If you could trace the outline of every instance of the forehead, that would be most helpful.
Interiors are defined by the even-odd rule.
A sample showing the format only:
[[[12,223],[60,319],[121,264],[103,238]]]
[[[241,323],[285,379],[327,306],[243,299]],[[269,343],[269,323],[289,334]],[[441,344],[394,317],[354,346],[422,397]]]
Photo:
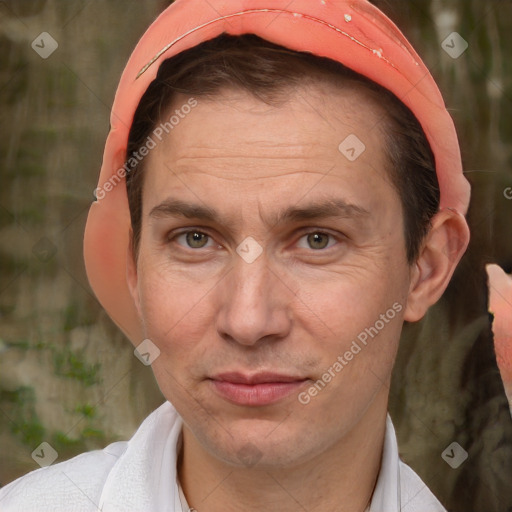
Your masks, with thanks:
[[[172,115],[181,113],[179,121],[162,139],[150,153],[145,162],[143,205],[145,211],[167,195],[185,194],[205,202],[222,199],[222,191],[231,195],[230,204],[235,206],[242,196],[246,199],[259,197],[259,206],[287,198],[292,202],[307,194],[311,200],[314,194],[324,196],[335,188],[342,190],[346,202],[352,202],[359,194],[367,197],[357,198],[368,205],[373,201],[387,197],[381,190],[392,188],[386,172],[386,159],[380,127],[384,115],[377,106],[358,90],[349,88],[335,89],[328,84],[315,84],[290,91],[289,99],[278,106],[268,105],[245,91],[234,89],[224,89],[214,98],[196,98],[197,104],[193,109],[181,109],[191,98],[180,94],[175,98],[171,109],[163,116],[165,121]]]
[[[307,82],[300,87],[281,91],[281,101],[277,104],[268,104],[246,91],[225,87],[213,98],[200,97],[196,99],[198,106],[185,116],[173,130],[175,137],[169,136],[166,142],[173,150],[176,159],[187,156],[190,146],[201,144],[205,147],[227,147],[238,148],[240,142],[244,142],[244,154],[251,144],[257,146],[265,141],[268,146],[300,145],[317,147],[319,155],[327,148],[338,147],[337,143],[350,133],[362,139],[371,134],[372,149],[378,150],[383,149],[380,134],[377,127],[384,119],[385,111],[359,87],[355,88],[348,85],[338,88],[328,83],[316,81]],[[168,114],[178,111],[188,102],[190,97],[177,93]],[[214,124],[219,128],[212,131],[196,128],[198,124]]]
[[[169,134],[164,133],[162,142],[149,156],[167,156],[176,161],[190,157],[192,149],[195,157],[203,149],[207,151],[211,149],[226,150],[226,154],[245,156],[266,156],[259,151],[265,147],[283,149],[278,153],[285,158],[287,153],[299,157],[306,152],[311,157],[317,157],[326,161],[332,161],[339,151],[339,145],[349,134],[367,142],[365,150],[369,150],[373,157],[383,152],[384,148],[379,125],[384,121],[385,111],[359,87],[355,88],[347,85],[337,88],[330,84],[318,81],[308,81],[307,85],[288,91],[288,100],[276,106],[268,105],[246,91],[225,87],[213,98],[202,97],[194,98],[198,105],[194,109],[184,108],[191,98],[183,94],[177,94],[167,112],[162,115],[164,123],[174,116],[173,127]]]

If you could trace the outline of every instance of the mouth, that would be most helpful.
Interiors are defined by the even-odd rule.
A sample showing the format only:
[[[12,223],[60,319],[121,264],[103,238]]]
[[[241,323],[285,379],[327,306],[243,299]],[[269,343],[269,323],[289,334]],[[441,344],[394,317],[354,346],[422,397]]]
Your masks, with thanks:
[[[270,372],[262,372],[250,375],[237,372],[229,372],[216,375],[208,379],[215,393],[225,400],[238,405],[249,406],[260,406],[269,405],[277,402],[298,391],[309,379],[304,377],[288,375]]]

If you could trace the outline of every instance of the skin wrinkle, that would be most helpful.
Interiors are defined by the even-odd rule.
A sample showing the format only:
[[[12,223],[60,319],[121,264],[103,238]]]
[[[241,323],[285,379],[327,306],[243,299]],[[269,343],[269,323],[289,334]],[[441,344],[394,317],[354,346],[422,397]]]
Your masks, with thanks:
[[[143,192],[140,249],[137,266],[129,269],[129,287],[145,327],[145,334],[162,352],[152,365],[159,387],[184,419],[184,450],[178,471],[187,499],[200,512],[279,510],[285,512],[297,510],[297,502],[310,511],[317,502],[328,512],[362,512],[371,495],[380,463],[390,378],[403,322],[429,306],[430,295],[417,299],[416,283],[430,284],[418,275],[419,269],[437,263],[431,259],[422,267],[407,264],[401,202],[397,191],[386,178],[385,157],[379,131],[368,131],[378,113],[357,92],[344,90],[342,94],[310,99],[317,107],[309,110],[299,96],[291,97],[285,106],[269,108],[249,95],[239,95],[229,103],[202,101],[147,157]],[[209,378],[225,370],[251,371],[268,370],[308,378],[311,386],[347,349],[359,333],[376,322],[397,301],[403,310],[305,407],[293,395],[274,405],[257,408],[237,406],[221,398],[213,390]],[[300,206],[334,195],[368,210],[371,215],[358,225],[346,219],[306,221],[269,227],[262,220],[289,206]],[[237,218],[232,226],[178,218],[150,219],[149,212],[169,196],[214,208],[223,216]],[[353,131],[334,119],[333,112],[344,112],[351,103],[358,102],[358,117],[353,119],[354,130],[365,142],[367,150],[351,163],[338,150],[339,143]],[[346,237],[324,253],[296,245],[305,238],[301,228],[308,232],[346,232]],[[177,229],[202,231],[213,238],[207,249],[192,249],[165,241]],[[235,251],[246,236],[252,236],[264,248],[260,256],[248,265]],[[237,454],[250,442],[262,455],[255,467],[245,466]],[[333,132],[317,110],[339,129]],[[303,116],[293,115],[304,106]]]
[[[357,225],[360,229],[368,222],[370,214],[367,210],[336,197],[329,197],[315,203],[308,204],[301,207],[289,207],[269,217],[261,213],[261,204],[258,202],[258,211],[265,225],[273,230],[283,224],[292,222],[297,223],[308,221],[339,221],[344,220],[348,223]],[[223,224],[231,229],[238,223],[234,216],[226,217],[213,209],[196,203],[188,203],[183,201],[176,196],[170,196],[150,210],[149,216],[151,217],[150,221],[157,227],[159,222],[165,226],[165,222],[175,219],[196,219],[209,224]]]

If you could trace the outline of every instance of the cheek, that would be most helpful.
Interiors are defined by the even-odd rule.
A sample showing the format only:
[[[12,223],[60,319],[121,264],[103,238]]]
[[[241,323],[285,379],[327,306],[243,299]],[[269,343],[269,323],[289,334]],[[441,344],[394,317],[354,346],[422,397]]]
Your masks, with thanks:
[[[141,310],[144,323],[145,335],[155,343],[164,355],[172,352],[173,357],[186,359],[204,336],[205,329],[212,325],[211,320],[214,315],[213,304],[209,297],[212,291],[212,281],[192,279],[178,270],[170,271],[148,266],[146,271],[139,275],[139,283]]]
[[[310,386],[298,397],[301,404],[306,404],[310,418],[322,417],[325,424],[336,425],[340,424],[348,418],[356,418],[383,388],[388,388],[402,328],[404,306],[397,300],[392,302],[392,296],[375,293],[374,298],[362,293],[363,300],[359,302],[353,296],[347,301],[343,293],[337,296],[339,305],[326,301],[323,305],[322,316],[328,325],[329,338],[323,339],[321,344],[317,342],[311,347],[321,356],[321,363],[318,367],[318,372]],[[318,326],[318,322],[310,325],[310,334],[314,336],[313,325]],[[336,293],[331,293],[332,300],[336,300]]]
[[[394,317],[404,308],[407,289],[407,281],[405,272],[396,272],[391,269],[378,270],[375,266],[369,264],[364,267],[345,268],[339,272],[330,272],[312,279],[304,278],[297,292],[298,302],[304,305],[304,311],[309,311],[309,315],[302,315],[304,320],[308,319],[311,328],[316,325],[316,331],[323,328],[326,338],[336,338],[340,336],[345,340],[354,337],[366,328],[371,326],[390,310],[384,321]],[[393,309],[395,303],[400,304]]]
[[[322,363],[318,371],[325,372],[317,376],[321,381],[314,394],[325,384],[329,391],[321,393],[323,397],[317,403],[327,405],[328,401],[341,399],[345,404],[349,404],[366,389],[368,400],[373,391],[389,380],[401,333],[405,303],[406,280],[397,273],[390,271],[386,273],[370,267],[364,270],[360,269],[343,275],[334,275],[329,279],[318,281],[306,291],[305,286],[301,290],[301,298],[312,313],[302,316],[302,329],[308,333],[307,337],[316,341],[309,347],[320,356]]]
[[[145,337],[151,340],[160,350],[160,355],[152,364],[153,373],[164,396],[177,407],[182,408],[187,406],[187,397],[189,398],[188,384],[191,377],[195,372],[194,365],[199,358],[197,347],[204,336],[204,326],[207,325],[204,309],[205,303],[204,296],[205,292],[199,287],[176,277],[171,277],[160,272],[145,272],[140,280],[141,309],[144,325]]]

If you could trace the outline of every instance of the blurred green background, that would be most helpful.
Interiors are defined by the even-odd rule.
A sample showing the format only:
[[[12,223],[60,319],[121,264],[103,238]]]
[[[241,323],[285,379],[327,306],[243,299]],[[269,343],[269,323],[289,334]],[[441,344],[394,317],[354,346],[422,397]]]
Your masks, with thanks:
[[[163,401],[151,372],[133,356],[133,348],[100,307],[88,285],[82,257],[82,240],[87,212],[96,186],[113,98],[119,77],[132,49],[149,24],[169,2],[161,0],[126,1],[0,0],[0,389],[0,484],[4,485],[19,476],[38,467],[30,453],[44,440],[58,451],[60,460],[131,436],[143,418]],[[443,298],[420,323],[405,326],[390,396],[390,411],[397,430],[401,454],[451,512],[512,512],[512,422],[495,361],[487,304],[485,262],[495,262],[512,272],[512,201],[503,194],[512,183],[512,2],[506,0],[383,0],[374,2],[392,17],[415,46],[437,80],[458,128],[466,173],[472,184],[472,200],[468,218],[472,233],[471,244]],[[44,60],[30,47],[33,40],[45,30],[60,44],[53,55]],[[440,44],[453,31],[460,33],[470,46],[457,60],[449,57]],[[441,457],[442,451],[455,440],[470,454],[466,462],[454,470]]]

